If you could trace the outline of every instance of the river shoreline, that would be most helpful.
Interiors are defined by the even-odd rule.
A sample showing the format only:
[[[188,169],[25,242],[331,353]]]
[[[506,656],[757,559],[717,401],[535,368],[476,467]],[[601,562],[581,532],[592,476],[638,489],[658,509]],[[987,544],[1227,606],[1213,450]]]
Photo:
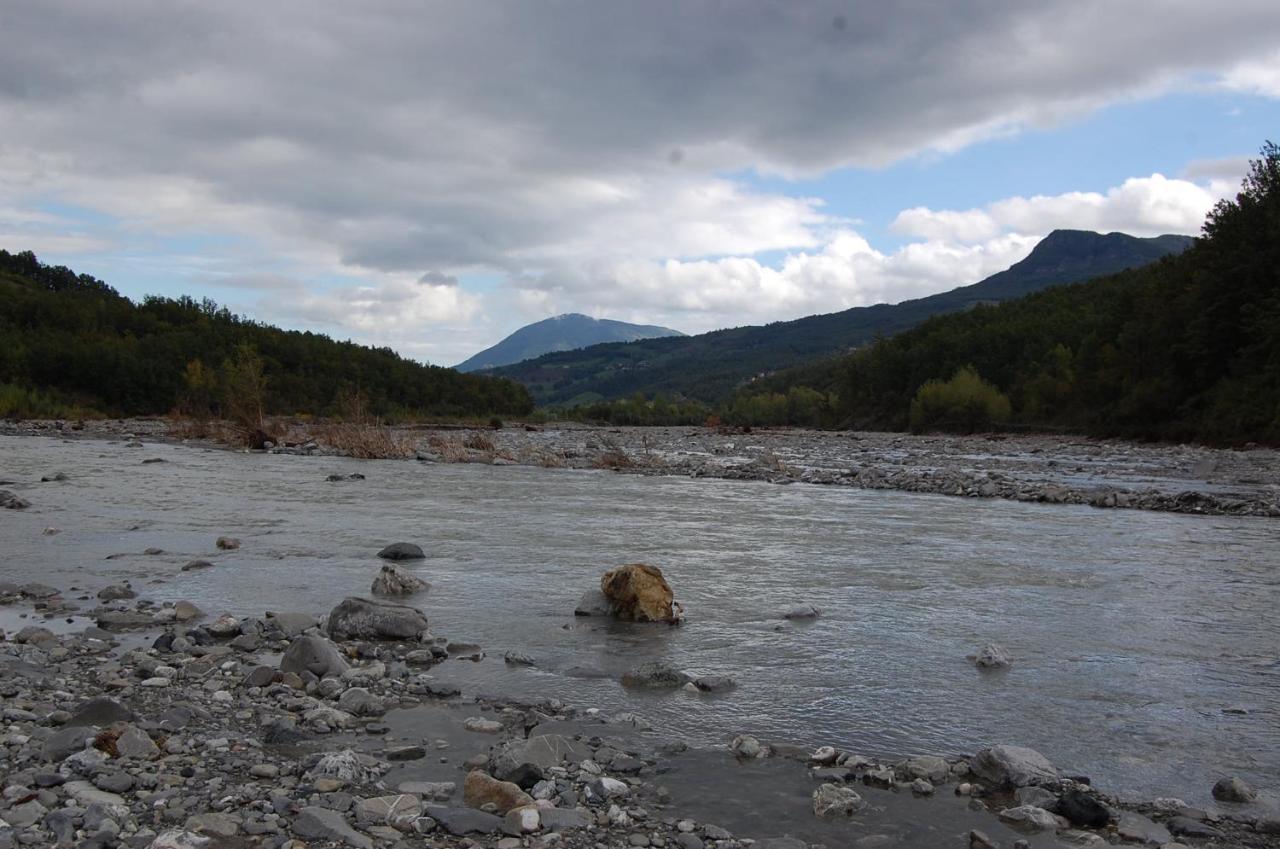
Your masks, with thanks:
[[[512,425],[499,429],[438,428],[429,425],[392,428],[391,432],[419,462],[538,466],[554,468],[605,469],[627,474],[666,475],[835,486],[1029,502],[1210,515],[1280,517],[1280,451],[1267,448],[1240,450],[1041,435],[916,436],[908,434],[762,429],[747,433],[692,427],[615,428],[559,423],[533,426]],[[163,419],[89,421],[80,425],[44,421],[0,423],[0,434],[107,439],[141,439],[227,448],[223,444],[173,437],[173,423]],[[311,438],[304,426],[269,451],[277,454],[344,455]]]
[[[1130,804],[1089,787],[1087,777],[1065,776],[1032,751],[998,747],[959,756],[912,756],[884,763],[832,747],[800,749],[740,735],[719,752],[696,751],[633,714],[608,716],[556,701],[482,695],[442,684],[435,673],[442,664],[467,666],[484,647],[455,643],[425,630],[405,637],[398,620],[421,615],[397,602],[363,618],[342,613],[206,614],[187,602],[154,604],[125,584],[92,590],[0,583],[1,608],[30,622],[0,643],[6,733],[0,740],[4,795],[0,810],[0,846],[254,847],[677,847],[681,849],[806,849],[810,846],[1037,847],[1128,845],[1280,847],[1280,820],[1250,804],[1209,812],[1168,798]],[[725,828],[745,801],[779,810],[762,834]],[[515,783],[469,788],[471,769]],[[501,816],[519,786],[526,808]],[[703,797],[696,816],[686,808],[681,791]]]

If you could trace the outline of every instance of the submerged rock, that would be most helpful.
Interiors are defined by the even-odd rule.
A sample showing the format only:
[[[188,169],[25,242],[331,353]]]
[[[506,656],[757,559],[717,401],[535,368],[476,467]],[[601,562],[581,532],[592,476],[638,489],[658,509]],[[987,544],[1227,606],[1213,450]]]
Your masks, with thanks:
[[[630,564],[607,571],[601,578],[600,590],[611,604],[613,614],[620,619],[641,622],[678,622],[677,610],[673,605],[674,595],[660,568],[642,564]]]
[[[389,545],[380,550],[377,556],[383,559],[398,561],[424,559],[425,555],[422,549],[414,544],[403,542],[398,542]]]
[[[783,618],[789,620],[810,620],[818,618],[821,614],[821,609],[814,604],[803,604],[795,605],[783,614]]]
[[[592,589],[583,594],[574,610],[575,616],[610,616],[613,611],[613,605],[601,590]]]
[[[0,508],[18,510],[25,509],[30,507],[30,502],[21,498],[11,491],[5,490],[0,490]]]
[[[371,592],[376,595],[393,596],[400,596],[411,595],[428,588],[428,584],[397,565],[383,565],[372,583]]]
[[[838,817],[842,816],[849,817],[859,812],[865,805],[863,798],[851,787],[841,784],[822,784],[812,795],[812,805],[815,815],[825,818]]]
[[[428,619],[416,608],[383,601],[348,596],[329,613],[327,628],[329,635],[335,639],[414,640],[428,630]]]
[[[625,686],[635,688],[666,689],[676,689],[683,686],[691,681],[691,676],[684,672],[668,665],[658,662],[650,662],[642,665],[624,674],[620,682]]]
[[[1257,799],[1257,793],[1248,784],[1238,777],[1229,777],[1217,781],[1212,789],[1213,798],[1219,801],[1238,803],[1246,803]]]
[[[985,646],[979,651],[974,654],[968,655],[967,659],[980,669],[994,669],[1009,668],[1011,659],[1002,647],[993,643]]]

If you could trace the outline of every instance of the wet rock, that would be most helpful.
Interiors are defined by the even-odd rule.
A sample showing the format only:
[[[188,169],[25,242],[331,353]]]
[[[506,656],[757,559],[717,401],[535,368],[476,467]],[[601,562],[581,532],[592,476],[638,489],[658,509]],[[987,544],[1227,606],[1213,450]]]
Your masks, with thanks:
[[[517,785],[511,782],[498,780],[481,770],[473,770],[467,774],[463,787],[463,800],[470,807],[502,815],[513,809],[534,804],[534,800]]]
[[[821,609],[815,605],[806,603],[793,606],[783,614],[783,618],[789,620],[811,620],[819,618],[821,614]]]
[[[904,761],[900,766],[903,773],[909,779],[924,779],[934,784],[944,781],[950,774],[950,764],[943,758],[935,756],[915,756]]]
[[[1136,812],[1124,811],[1120,815],[1116,824],[1117,833],[1126,840],[1139,843],[1158,846],[1173,841],[1172,835],[1167,828]]]
[[[1170,832],[1180,837],[1186,837],[1203,840],[1216,840],[1225,838],[1226,834],[1221,830],[1205,823],[1187,816],[1176,816],[1169,819],[1166,824]]]
[[[644,564],[630,564],[610,570],[601,577],[600,590],[612,605],[613,615],[620,619],[641,622],[673,622],[677,620],[676,610],[673,606],[674,595],[660,569]]]
[[[1058,820],[1051,812],[1032,805],[1021,805],[1000,811],[999,815],[1000,820],[1011,827],[1030,832],[1055,831],[1059,828]]]
[[[84,749],[94,735],[94,729],[83,726],[69,726],[58,730],[45,740],[42,751],[44,759],[51,763],[59,763],[74,753]]]
[[[621,683],[627,687],[653,689],[676,689],[690,682],[691,678],[688,674],[661,662],[651,662],[642,665],[622,675]]]
[[[446,801],[452,797],[456,791],[456,782],[430,782],[408,781],[399,783],[397,788],[400,792],[414,795],[424,799],[429,799],[435,801]]]
[[[422,807],[419,797],[408,794],[399,794],[358,800],[355,807],[355,815],[357,823],[364,825],[368,824],[397,826],[407,824],[421,815]]]
[[[410,744],[410,745],[397,746],[386,749],[383,753],[387,760],[392,762],[418,760],[425,758],[427,753],[423,746]]]
[[[1014,799],[1018,805],[1030,805],[1052,811],[1056,809],[1058,798],[1054,794],[1039,786],[1019,787],[1014,794]]]
[[[328,618],[327,630],[331,638],[337,639],[407,640],[416,639],[428,630],[428,622],[425,616],[415,608],[383,601],[349,596],[331,611]]]
[[[737,757],[745,759],[753,759],[767,757],[769,753],[768,747],[764,746],[758,739],[750,735],[738,735],[731,742],[729,746],[730,751]]]
[[[278,631],[286,638],[293,638],[319,625],[319,620],[312,614],[288,612],[268,612],[264,621],[265,625],[271,630]]]
[[[64,482],[70,479],[68,477],[64,472],[55,472],[57,473],[47,474],[41,477],[41,483],[56,482]]]
[[[221,536],[217,538],[215,545],[220,550],[238,550],[241,546],[241,542],[239,539],[227,536]]]
[[[358,849],[372,849],[373,843],[369,837],[360,834],[352,829],[342,814],[337,811],[315,806],[303,808],[293,822],[292,827],[294,833],[306,839],[331,841]]]
[[[181,567],[181,571],[186,572],[203,570],[213,568],[214,564],[206,560],[192,560]]]
[[[968,838],[969,849],[999,849],[999,844],[994,841],[984,832],[975,829],[970,831]]]
[[[137,593],[129,586],[122,584],[106,586],[97,593],[97,597],[101,600],[106,601],[132,599],[137,597]]]
[[[147,849],[212,849],[212,838],[201,836],[182,829],[170,829],[159,834],[147,845]]]
[[[342,675],[350,669],[348,662],[330,640],[316,634],[304,634],[293,639],[281,658],[279,671],[300,674],[309,673],[319,678]]]
[[[736,680],[729,676],[723,675],[706,675],[695,678],[691,683],[698,691],[714,693],[727,692],[736,688],[737,684]]]
[[[371,693],[367,689],[359,687],[352,687],[343,692],[337,703],[339,708],[355,716],[369,717],[380,716],[386,713],[386,708],[381,699]]]
[[[424,559],[425,555],[422,549],[413,543],[398,542],[389,545],[380,550],[377,556],[383,559],[397,561]]]
[[[861,796],[849,786],[841,784],[823,784],[815,790],[812,796],[812,807],[815,815],[825,818],[844,817],[850,817],[857,813],[865,807],[865,803]]]
[[[30,502],[7,490],[0,490],[0,508],[16,510],[21,510],[30,507]]]
[[[597,616],[601,617],[612,615],[613,607],[608,598],[599,590],[589,590],[583,594],[574,610],[575,615],[584,617]]]
[[[411,595],[428,588],[428,584],[397,565],[383,565],[379,573],[375,578],[371,586],[371,592],[376,595],[391,596],[402,596]]]
[[[56,588],[51,586],[35,582],[23,584],[19,588],[19,594],[27,598],[41,600],[52,598],[59,595],[60,591]]]
[[[1010,667],[1010,659],[1006,651],[1000,646],[993,643],[985,646],[976,653],[967,657],[974,665],[981,669],[1001,669]]]
[[[614,778],[603,776],[591,782],[589,786],[592,792],[599,797],[605,799],[623,798],[630,794],[630,787],[624,782]]]
[[[1112,819],[1111,811],[1095,796],[1079,788],[1071,788],[1062,793],[1054,810],[1074,825],[1093,828],[1105,828]]]
[[[180,600],[174,604],[174,617],[177,622],[186,622],[197,618],[203,615],[202,611],[194,604],[185,600]]]
[[[1006,745],[998,745],[981,750],[970,762],[972,771],[985,780],[999,787],[1013,788],[1046,783],[1057,780],[1060,773],[1043,755],[1030,748]]]
[[[95,620],[98,626],[107,630],[119,631],[149,627],[155,624],[156,620],[150,613],[134,610],[106,610],[95,613]]]
[[[480,717],[468,717],[463,724],[464,729],[473,733],[496,734],[501,733],[504,727],[501,722]]]
[[[505,653],[504,657],[504,661],[507,665],[518,666],[526,666],[533,667],[537,665],[534,659],[530,656],[522,652],[512,650]]]
[[[587,818],[576,809],[558,808],[545,808],[540,811],[542,827],[550,831],[560,832],[585,828],[587,824]]]
[[[1245,803],[1253,801],[1257,798],[1257,793],[1248,784],[1238,777],[1231,777],[1221,779],[1215,783],[1212,789],[1213,798],[1219,801],[1238,803]]]

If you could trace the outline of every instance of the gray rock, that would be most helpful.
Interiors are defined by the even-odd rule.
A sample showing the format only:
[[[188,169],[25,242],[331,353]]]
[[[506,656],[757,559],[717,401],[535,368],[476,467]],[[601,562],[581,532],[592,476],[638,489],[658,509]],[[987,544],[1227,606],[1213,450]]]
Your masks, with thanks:
[[[1021,805],[1016,807],[1004,809],[998,815],[1001,821],[1010,826],[1025,831],[1035,832],[1048,831],[1056,831],[1058,827],[1058,820],[1051,812],[1032,805]]]
[[[1037,786],[1019,787],[1014,794],[1014,798],[1018,805],[1029,805],[1051,811],[1055,810],[1058,803],[1058,797],[1041,787]]]
[[[147,849],[209,849],[213,839],[204,837],[182,829],[171,829],[159,834],[147,845]]]
[[[58,763],[64,760],[70,755],[83,749],[95,733],[93,729],[85,726],[69,726],[56,731],[45,741],[42,752],[45,759],[52,763]]]
[[[1213,787],[1212,792],[1213,798],[1219,801],[1238,803],[1245,803],[1253,801],[1257,798],[1257,793],[1248,784],[1238,777],[1221,778]]]
[[[1173,841],[1173,837],[1167,828],[1140,814],[1128,810],[1120,813],[1117,823],[1117,833],[1125,840],[1159,846]]]
[[[319,620],[312,614],[288,612],[267,612],[265,623],[271,628],[280,631],[286,638],[293,638],[319,625]]]
[[[688,674],[669,665],[659,662],[651,662],[642,665],[624,674],[620,682],[626,687],[652,689],[675,689],[681,687],[690,682],[691,678]]]
[[[536,666],[535,660],[530,656],[522,652],[513,650],[505,653],[504,658],[504,662],[509,665],[516,666],[527,666],[532,667]]]
[[[593,589],[584,593],[577,604],[574,611],[575,615],[584,617],[597,616],[610,616],[614,610],[612,604],[600,589]]]
[[[68,723],[72,726],[103,726],[118,722],[131,722],[135,717],[134,712],[125,705],[114,699],[104,696],[98,696],[81,703],[76,709]]]
[[[232,837],[240,832],[240,819],[230,814],[224,813],[211,812],[194,815],[188,818],[185,824],[186,830],[200,834],[222,837]]]
[[[1095,828],[1105,828],[1112,819],[1111,811],[1093,795],[1079,788],[1072,788],[1065,791],[1059,798],[1054,810],[1074,825]]]
[[[237,538],[225,536],[221,536],[217,538],[215,545],[219,550],[238,550],[241,546],[241,541]]]
[[[810,620],[818,618],[821,614],[821,609],[815,605],[806,603],[794,606],[783,614],[783,618],[789,620]]]
[[[30,502],[21,498],[11,491],[5,490],[0,490],[0,508],[18,510],[25,509],[30,507]]]
[[[128,725],[116,740],[115,745],[120,757],[152,760],[159,757],[160,753],[159,749],[149,736],[145,732],[133,725]]]
[[[986,781],[1000,787],[1013,788],[1046,783],[1059,779],[1059,772],[1042,754],[1026,747],[999,745],[981,750],[972,760],[970,764],[972,771]]]
[[[815,815],[825,818],[844,817],[850,817],[862,810],[866,806],[863,798],[853,788],[843,784],[823,784],[814,791],[812,798],[812,807]]]
[[[587,827],[587,818],[576,809],[558,808],[540,809],[542,827],[549,831],[566,831],[579,829]]]
[[[193,560],[181,567],[181,571],[185,572],[192,571],[198,571],[213,568],[214,564],[205,560]]]
[[[1223,831],[1198,820],[1185,816],[1176,816],[1169,819],[1166,824],[1170,831],[1180,837],[1189,837],[1204,840],[1213,840],[1222,839],[1227,836]]]
[[[332,676],[340,676],[351,668],[333,642],[321,636],[312,634],[304,634],[293,639],[280,661],[280,671],[300,674],[309,673],[321,678]]]
[[[425,555],[422,549],[416,545],[403,542],[399,542],[388,545],[378,552],[378,557],[389,560],[398,561],[424,559]]]
[[[386,708],[382,700],[363,687],[352,687],[343,692],[337,703],[340,709],[353,715],[367,717],[380,716],[386,713]]]
[[[106,601],[130,599],[136,598],[137,594],[133,589],[126,585],[120,584],[106,586],[97,593],[97,597],[101,600]]]
[[[362,849],[372,849],[373,843],[369,837],[360,834],[352,829],[342,814],[337,811],[315,806],[304,807],[293,821],[292,829],[295,834],[309,840],[324,840]]]
[[[738,686],[736,680],[729,676],[723,675],[706,675],[695,678],[692,683],[699,691],[706,692],[726,692],[734,689]]]
[[[397,565],[391,564],[382,566],[379,573],[375,578],[371,586],[371,592],[376,595],[391,596],[408,596],[427,589],[429,585],[424,581]]]
[[[977,667],[983,669],[998,669],[1010,667],[1010,659],[1006,651],[1000,646],[993,643],[985,646],[976,653],[967,657]]]
[[[916,756],[908,759],[899,766],[908,778],[917,779],[924,779],[934,784],[944,781],[950,775],[950,765],[944,758],[933,756]]]
[[[495,815],[469,808],[456,808],[441,806],[425,806],[424,813],[436,821],[447,833],[457,836],[472,834],[490,834],[498,832],[502,828],[503,820]]]
[[[704,844],[702,840],[694,834],[688,833],[681,833],[675,837],[676,844],[682,849],[704,849]],[[757,843],[758,847],[769,843],[772,841],[762,841]],[[808,849],[806,844],[800,843],[800,849]]]
[[[428,631],[428,619],[416,608],[383,601],[348,596],[330,612],[327,624],[328,635],[336,639],[413,640]]]

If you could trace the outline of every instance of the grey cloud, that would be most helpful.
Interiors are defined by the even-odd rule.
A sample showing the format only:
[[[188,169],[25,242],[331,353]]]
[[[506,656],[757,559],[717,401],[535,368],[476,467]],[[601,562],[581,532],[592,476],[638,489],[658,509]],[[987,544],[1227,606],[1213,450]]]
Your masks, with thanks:
[[[213,203],[252,209],[263,240],[332,252],[340,263],[385,272],[486,268],[516,273],[572,258],[581,231],[616,233],[618,252],[655,256],[665,249],[661,238],[628,243],[635,214],[666,215],[665,198],[726,172],[746,168],[805,174],[847,164],[876,165],[931,148],[952,146],[1006,124],[1043,123],[1198,70],[1220,69],[1271,50],[1280,34],[1273,0],[1241,0],[1228,4],[1067,0],[885,3],[675,2],[452,3],[399,0],[357,4],[221,2],[177,5],[161,0],[122,0],[108,4],[47,0],[0,10],[0,114],[8,150],[56,157],[52,188],[85,205],[102,203],[138,178],[190,180]]]

